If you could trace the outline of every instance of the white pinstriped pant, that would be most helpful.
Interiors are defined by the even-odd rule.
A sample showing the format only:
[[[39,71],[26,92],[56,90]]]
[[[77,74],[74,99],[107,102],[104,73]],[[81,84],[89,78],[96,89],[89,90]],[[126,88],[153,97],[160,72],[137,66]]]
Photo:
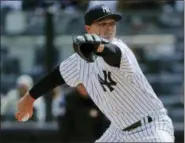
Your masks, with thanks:
[[[170,118],[166,115],[162,115],[159,117],[152,117],[153,121],[149,123],[143,124],[142,126],[130,131],[122,131],[122,130],[117,128],[111,124],[110,126],[101,137],[97,140],[95,142],[136,142],[174,142],[174,130],[172,122]]]

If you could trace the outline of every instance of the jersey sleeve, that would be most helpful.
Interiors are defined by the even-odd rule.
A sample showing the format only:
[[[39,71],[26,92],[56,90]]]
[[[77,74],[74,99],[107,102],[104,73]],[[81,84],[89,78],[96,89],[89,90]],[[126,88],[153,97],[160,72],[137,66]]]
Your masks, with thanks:
[[[68,58],[61,63],[59,68],[60,70],[60,72],[63,78],[68,85],[72,87],[75,87],[77,82],[79,78],[79,68],[78,64],[79,66],[78,58],[77,54],[74,54]]]
[[[104,60],[101,60],[101,63],[104,67],[106,69],[113,72],[120,72],[126,74],[124,73],[129,74],[131,74],[133,71],[133,61],[131,59],[130,55],[131,55],[129,50],[130,50],[127,45],[122,42],[116,42],[112,44],[115,44],[121,51],[121,53],[120,66],[118,67],[108,65]]]
[[[132,74],[134,70],[134,65],[136,64],[134,60],[133,61],[134,56],[130,49],[129,49],[127,45],[122,42],[121,42],[116,45],[120,48],[121,52],[121,57],[120,66],[119,70],[120,72],[126,74],[124,73],[128,74]]]

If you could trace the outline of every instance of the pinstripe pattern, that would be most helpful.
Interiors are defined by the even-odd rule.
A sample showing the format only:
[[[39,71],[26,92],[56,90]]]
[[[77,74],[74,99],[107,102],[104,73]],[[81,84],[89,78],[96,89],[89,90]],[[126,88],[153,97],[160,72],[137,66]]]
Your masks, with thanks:
[[[160,117],[154,117],[155,121],[154,121],[150,123],[143,124],[143,126],[136,129],[132,131],[128,132],[124,132],[121,130],[120,130],[117,128],[112,124],[111,125],[102,136],[102,137],[95,141],[96,142],[174,142],[174,134],[169,133],[174,131],[172,130],[169,131],[171,132],[166,131],[166,130],[171,128],[172,127],[172,123],[170,123],[170,119],[171,120],[168,116],[162,116]],[[165,121],[163,122],[160,121]]]
[[[105,133],[99,140],[103,142],[124,141],[135,141],[139,140],[144,141],[160,141],[161,139],[160,135],[156,134],[155,131],[154,126],[158,129],[159,127],[158,123],[151,127],[143,130],[143,132],[140,131],[138,134],[134,133],[128,136],[124,132],[124,136],[121,130],[125,128],[147,116],[153,114],[156,116],[160,116],[161,114],[159,111],[163,109],[166,113],[166,110],[163,105],[161,101],[159,100],[148,82],[142,72],[132,51],[121,41],[115,39],[111,42],[115,44],[121,49],[122,54],[121,57],[120,68],[110,66],[104,61],[102,57],[97,57],[94,63],[88,63],[84,60],[80,58],[77,54],[74,54],[60,64],[60,72],[67,84],[74,87],[79,80],[85,87],[94,102],[104,114],[108,117],[112,124],[116,129],[109,128]],[[99,77],[103,81],[104,85],[99,81]],[[106,75],[109,71],[111,78]],[[111,80],[117,83],[115,84],[111,84]],[[104,77],[108,77],[105,81]]]
[[[62,76],[66,82],[67,83],[71,86],[76,86],[76,83],[79,79],[79,70],[78,63],[77,54],[74,54],[68,58],[61,63],[60,66],[60,72]]]

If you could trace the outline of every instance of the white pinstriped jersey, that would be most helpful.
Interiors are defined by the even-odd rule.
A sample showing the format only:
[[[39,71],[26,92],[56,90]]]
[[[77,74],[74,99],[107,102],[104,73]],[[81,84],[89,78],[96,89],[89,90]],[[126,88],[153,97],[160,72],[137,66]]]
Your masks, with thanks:
[[[115,39],[111,42],[117,45],[121,50],[122,53],[120,67],[114,67],[109,65],[104,61],[102,57],[98,56],[94,63],[88,63],[84,60],[76,53],[71,56],[61,63],[60,67],[60,71],[62,76],[68,85],[72,86],[76,86],[80,81],[84,86],[94,102],[99,108],[109,119],[114,125],[122,129],[136,122],[151,113],[156,112],[164,108],[163,104],[158,98],[143,74],[140,68],[132,51],[120,40]]]

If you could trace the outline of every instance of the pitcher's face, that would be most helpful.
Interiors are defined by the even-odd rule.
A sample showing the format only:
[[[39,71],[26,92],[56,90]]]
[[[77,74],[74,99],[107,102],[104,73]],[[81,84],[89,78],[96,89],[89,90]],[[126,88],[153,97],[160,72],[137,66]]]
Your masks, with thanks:
[[[108,40],[110,40],[114,38],[115,38],[116,32],[116,24],[115,20],[111,18],[106,18],[108,19],[102,19],[104,20],[94,22],[93,24],[89,26],[87,24],[86,27],[85,26],[87,33],[92,34],[96,34]]]

